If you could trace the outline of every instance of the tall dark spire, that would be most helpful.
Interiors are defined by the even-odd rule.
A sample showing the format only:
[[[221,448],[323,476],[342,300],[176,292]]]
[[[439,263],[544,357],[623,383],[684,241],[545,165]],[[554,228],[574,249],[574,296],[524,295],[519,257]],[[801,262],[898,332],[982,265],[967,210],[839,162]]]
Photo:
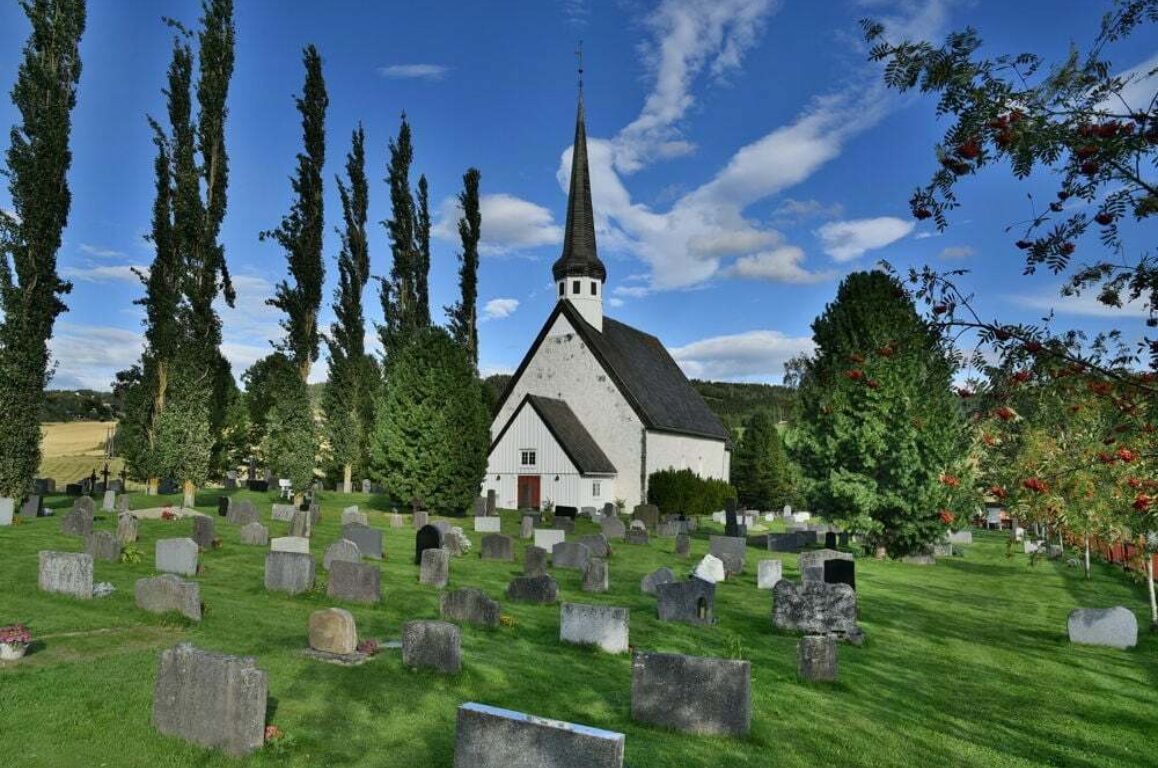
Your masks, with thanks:
[[[582,82],[582,61],[580,57],[578,106],[566,224],[562,255],[553,265],[553,275],[556,282],[568,277],[591,277],[606,282],[606,268],[598,256],[597,251],[590,181],[587,154],[584,105]]]

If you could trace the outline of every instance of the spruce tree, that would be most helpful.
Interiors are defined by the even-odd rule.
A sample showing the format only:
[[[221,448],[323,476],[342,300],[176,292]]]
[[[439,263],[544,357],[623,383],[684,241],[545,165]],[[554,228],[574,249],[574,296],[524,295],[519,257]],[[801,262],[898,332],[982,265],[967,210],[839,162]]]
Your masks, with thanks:
[[[957,367],[948,341],[918,314],[899,281],[882,272],[862,272],[849,275],[840,285],[836,298],[812,324],[816,355],[800,362],[796,425],[789,447],[807,479],[810,508],[827,518],[845,521],[849,527],[864,532],[875,546],[896,557],[924,550],[945,530],[938,516],[953,494],[943,478],[963,474],[968,442],[963,412],[951,384]]]
[[[750,508],[766,510],[781,507],[787,502],[792,492],[791,474],[783,443],[775,422],[767,411],[759,409],[746,420],[744,432],[734,453],[732,473],[732,483],[736,489],[739,502]]]
[[[369,258],[366,228],[368,204],[368,187],[365,170],[364,133],[360,124],[352,134],[351,148],[346,160],[347,181],[337,180],[342,209],[344,226],[340,231],[341,249],[338,258],[339,284],[335,292],[333,305],[336,321],[332,324],[327,343],[329,351],[329,377],[324,397],[328,439],[334,460],[342,469],[345,491],[350,492],[354,467],[363,468],[365,464],[366,442],[373,425],[373,395],[377,375],[365,351],[364,334],[363,292],[369,278]]]
[[[76,102],[76,89],[81,70],[79,43],[85,27],[84,0],[28,0],[20,4],[32,27],[11,95],[21,121],[12,127],[6,165],[13,215],[0,214],[0,414],[5,415],[4,435],[0,443],[0,496],[21,498],[29,489],[41,461],[40,415],[49,374],[47,345],[57,316],[67,309],[61,298],[72,286],[58,277],[57,256],[72,201],[67,179],[70,163],[71,112]]]
[[[462,246],[459,275],[460,299],[456,304],[446,308],[451,333],[455,340],[467,350],[473,364],[477,370],[478,358],[477,314],[477,291],[479,256],[478,248],[481,236],[481,220],[479,196],[480,171],[472,167],[463,175],[463,189],[458,197],[462,215],[457,223]]]
[[[292,183],[295,198],[290,211],[282,220],[278,228],[261,234],[261,239],[272,238],[285,250],[293,285],[283,280],[277,286],[275,297],[267,302],[288,315],[280,322],[288,335],[281,347],[296,366],[303,381],[307,382],[312,364],[318,358],[319,336],[317,320],[321,304],[325,270],[322,256],[324,215],[322,174],[325,158],[325,116],[328,102],[320,55],[312,44],[303,51],[305,78],[302,96],[295,99],[302,121],[304,151],[297,155],[297,171]]]

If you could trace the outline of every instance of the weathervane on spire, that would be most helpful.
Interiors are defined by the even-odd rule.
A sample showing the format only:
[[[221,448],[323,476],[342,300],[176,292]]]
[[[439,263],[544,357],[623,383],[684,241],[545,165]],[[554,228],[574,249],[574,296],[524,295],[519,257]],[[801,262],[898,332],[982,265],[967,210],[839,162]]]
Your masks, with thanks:
[[[575,53],[577,57],[578,86],[580,93],[582,93],[583,87],[583,62],[582,39],[578,43]]]

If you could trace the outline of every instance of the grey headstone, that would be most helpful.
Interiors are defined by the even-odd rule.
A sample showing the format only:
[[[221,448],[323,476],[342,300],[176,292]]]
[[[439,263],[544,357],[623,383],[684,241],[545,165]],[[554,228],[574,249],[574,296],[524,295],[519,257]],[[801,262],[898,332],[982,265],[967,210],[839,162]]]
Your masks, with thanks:
[[[473,518],[474,532],[497,533],[501,532],[501,518],[497,517],[491,517],[479,516]]]
[[[200,586],[197,582],[184,580],[173,574],[163,574],[157,577],[140,579],[135,584],[135,601],[138,608],[151,613],[161,614],[171,612],[179,613],[195,621],[200,621],[202,617],[202,607],[200,597]]]
[[[241,542],[244,544],[258,546],[267,546],[269,543],[269,536],[268,529],[260,523],[256,522],[252,522],[242,526],[239,533]]]
[[[136,517],[129,512],[118,514],[116,538],[123,545],[133,544],[137,541],[139,536],[138,529],[138,521]]]
[[[308,624],[308,640],[310,648],[323,654],[331,654],[339,656],[349,656],[357,652],[357,632],[355,620],[349,611],[339,608],[329,608],[311,613]]]
[[[774,551],[791,553],[800,552],[806,545],[805,536],[798,532],[789,532],[787,533],[774,533],[768,534],[766,544],[768,551]]]
[[[934,566],[936,563],[936,557],[931,553],[922,553],[905,556],[901,558],[901,562],[909,565],[926,566]]]
[[[798,673],[801,678],[808,681],[836,681],[838,676],[838,659],[835,635],[806,635],[798,642]]]
[[[267,591],[284,592],[294,596],[313,589],[316,573],[316,566],[310,554],[295,552],[271,551],[266,556],[264,584]],[[331,574],[331,583],[334,575]]]
[[[495,490],[491,489],[487,491],[486,504],[486,516],[493,516],[497,514],[497,494]]]
[[[566,535],[564,531],[553,529],[535,529],[533,533],[535,546],[541,547],[549,551],[553,548],[555,544],[565,541]]]
[[[450,522],[443,520],[438,520],[431,523],[431,525],[439,531],[440,535],[444,538],[451,528]]]
[[[481,590],[474,588],[463,588],[441,594],[440,602],[440,617],[449,621],[473,624],[489,628],[499,627],[501,612],[499,603],[485,595]]]
[[[642,504],[636,506],[631,517],[636,520],[640,520],[648,530],[654,530],[658,524],[659,520],[659,509],[656,505],[650,504]]]
[[[649,535],[646,530],[633,528],[628,530],[626,533],[625,540],[627,544],[636,545],[647,545],[649,542]]]
[[[657,595],[657,587],[661,584],[671,583],[675,581],[675,573],[669,568],[665,566],[659,568],[643,577],[640,584],[641,592],[646,594]]]
[[[1133,648],[1137,643],[1138,627],[1135,613],[1122,606],[1103,609],[1091,608],[1080,608],[1070,612],[1067,623],[1069,640],[1073,643],[1111,647],[1121,649]]]
[[[121,544],[113,533],[106,531],[96,531],[86,539],[86,551],[94,560],[119,561],[121,550]]]
[[[690,556],[691,541],[690,536],[686,533],[682,533],[676,536],[674,554],[681,559],[686,558]]]
[[[573,532],[575,527],[575,522],[574,518],[561,516],[557,515],[554,520],[553,528],[567,533]]]
[[[626,533],[626,528],[623,522],[615,515],[613,510],[611,517],[603,517],[600,521],[600,525],[603,535],[609,540],[624,540]]]
[[[590,557],[583,573],[581,588],[583,592],[600,593],[607,592],[609,588],[609,570],[607,560],[595,557]]]
[[[511,537],[497,533],[487,535],[482,538],[480,554],[482,559],[509,561],[514,561],[514,541]]]
[[[485,517],[487,513],[486,502],[486,498],[482,496],[478,496],[473,500],[472,507],[473,516],[478,517]]]
[[[331,564],[327,586],[327,596],[336,599],[367,604],[375,604],[381,602],[381,572],[378,566],[373,564],[364,564],[336,559]]]
[[[310,554],[310,541],[308,538],[292,536],[274,537],[270,542],[270,547],[271,551],[280,552],[288,552],[306,554]]]
[[[441,621],[408,621],[402,626],[402,657],[404,665],[413,668],[432,668],[446,674],[457,674],[461,669],[461,643],[459,627],[453,623]]]
[[[412,518],[413,528],[417,531],[429,524],[429,516],[427,512],[423,510],[414,511]]]
[[[390,515],[390,524],[391,528],[403,528],[405,525],[404,517],[399,513],[395,512]]]
[[[557,582],[549,576],[530,576],[518,577],[511,581],[506,590],[507,598],[513,601],[541,604],[552,604],[557,602],[558,590]]]
[[[590,550],[584,545],[577,542],[564,542],[555,545],[552,549],[552,564],[554,568],[562,568],[584,570],[590,557]]]
[[[273,504],[271,516],[274,521],[291,522],[295,514],[298,510],[293,504]]]
[[[781,560],[761,560],[758,562],[757,585],[758,589],[765,590],[771,590],[782,578],[783,569]]]
[[[957,531],[948,533],[948,541],[950,544],[969,545],[973,543],[973,536],[972,531]]]
[[[265,718],[268,704],[268,683],[266,673],[256,667],[256,660],[202,651],[185,642],[161,653],[154,693],[153,724],[161,733],[178,737],[204,747],[220,749],[233,756],[245,756],[261,748],[264,743]]]
[[[633,721],[689,733],[742,736],[749,732],[751,719],[750,665],[748,661],[695,657],[682,655],[644,652],[634,654],[632,668],[631,714]]]
[[[450,556],[447,550],[439,548],[429,548],[422,551],[421,558],[419,583],[437,587],[445,587],[449,580],[449,564]]]
[[[527,516],[523,516],[521,520],[520,533],[520,539],[531,539],[534,535],[534,518]]]
[[[458,708],[454,768],[623,768],[625,738],[623,734],[530,715],[475,703],[467,703]]]
[[[341,523],[343,526],[353,523],[358,523],[362,525],[368,525],[368,520],[366,515],[360,511],[359,507],[355,505],[346,508],[342,511],[341,518]]]
[[[42,500],[41,495],[34,494],[28,497],[28,498],[21,507],[20,516],[26,518],[35,518],[40,516],[42,511]]]
[[[361,492],[364,494],[370,494],[372,487],[372,482],[368,479],[363,479],[361,483]]]
[[[42,592],[62,594],[83,599],[90,599],[93,595],[93,558],[88,553],[71,553],[48,551],[40,551],[39,556],[38,586]]]
[[[544,576],[547,572],[547,551],[541,547],[529,546],[524,550],[524,576]]]
[[[673,538],[686,531],[686,525],[679,521],[674,521],[659,522],[656,527],[656,536],[662,538]]]
[[[381,560],[383,556],[383,532],[357,522],[341,526],[341,537],[354,543],[358,548],[362,556],[370,559]]]
[[[714,606],[715,584],[691,577],[689,581],[660,584],[656,585],[657,605],[657,616],[659,620],[689,623],[703,625],[710,625],[714,623]]]
[[[588,547],[590,556],[594,557],[607,558],[610,556],[611,552],[608,540],[601,532],[597,534],[590,534],[582,536],[577,539],[578,543],[582,544]]]
[[[61,524],[61,530],[62,534],[82,537],[86,537],[92,533],[93,527],[93,512],[83,506],[74,506],[73,510],[62,517]],[[86,497],[80,497],[88,500],[91,508],[91,500]]]
[[[193,539],[187,538],[158,539],[155,544],[155,570],[164,573],[172,573],[185,576],[196,576],[198,565],[198,545]]]
[[[852,561],[854,558],[852,554],[830,549],[823,549],[801,553],[799,562],[803,583],[824,583],[824,565],[827,560],[834,559],[839,559]]]
[[[193,531],[192,538],[202,550],[212,550],[215,537],[215,522],[213,518],[204,516],[195,516],[193,519]]]
[[[720,536],[712,535],[710,539],[709,553],[723,561],[725,570],[728,575],[743,573],[746,556],[746,539],[738,537]]]
[[[563,603],[561,607],[560,622],[560,641],[573,644],[598,646],[603,651],[614,654],[623,653],[629,650],[629,609],[624,607],[570,603]]]
[[[234,525],[244,526],[254,523],[260,523],[260,516],[253,502],[247,499],[232,500],[226,520]]]
[[[782,578],[773,588],[773,624],[777,629],[812,634],[824,634],[831,633],[849,635],[858,633],[856,592],[848,585],[817,583],[799,584]]]
[[[598,514],[598,510],[592,506],[585,506],[580,508],[580,514],[590,519],[594,519],[594,517]]]
[[[14,517],[15,505],[15,499],[8,497],[2,497],[0,500],[0,526],[10,526]]]
[[[102,511],[107,512],[111,512],[115,511],[116,505],[116,492],[112,490],[108,490],[104,492],[102,506]]]
[[[312,534],[312,516],[310,510],[299,510],[295,510],[290,526],[289,535],[304,538],[310,538]]]
[[[460,527],[451,527],[446,533],[444,537],[443,547],[454,557],[460,557],[468,554],[472,546],[469,538]]]
[[[338,560],[357,563],[361,562],[361,555],[360,551],[355,543],[346,539],[339,539],[328,547],[323,556],[323,568],[327,571],[331,570],[332,563]]]

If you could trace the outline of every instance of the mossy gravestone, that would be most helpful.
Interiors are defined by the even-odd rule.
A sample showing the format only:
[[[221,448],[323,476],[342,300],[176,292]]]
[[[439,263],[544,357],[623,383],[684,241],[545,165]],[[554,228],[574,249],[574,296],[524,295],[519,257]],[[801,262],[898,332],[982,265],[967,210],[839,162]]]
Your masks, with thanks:
[[[440,601],[440,614],[442,618],[454,622],[467,623],[490,628],[497,628],[500,622],[500,607],[498,602],[488,597],[478,588],[463,588],[442,594]]]

